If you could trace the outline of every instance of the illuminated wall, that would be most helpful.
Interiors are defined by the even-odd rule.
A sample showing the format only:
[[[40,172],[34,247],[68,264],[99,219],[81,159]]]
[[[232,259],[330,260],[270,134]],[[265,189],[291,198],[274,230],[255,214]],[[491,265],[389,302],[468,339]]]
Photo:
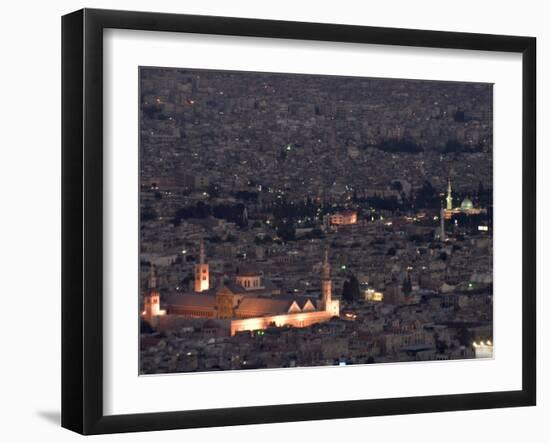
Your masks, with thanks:
[[[236,332],[243,331],[250,331],[254,330],[265,329],[271,325],[274,325],[280,327],[287,325],[295,327],[305,327],[330,320],[333,316],[332,312],[322,311],[316,311],[314,312],[304,312],[293,314],[288,314],[240,319],[231,321],[231,335],[235,335]]]

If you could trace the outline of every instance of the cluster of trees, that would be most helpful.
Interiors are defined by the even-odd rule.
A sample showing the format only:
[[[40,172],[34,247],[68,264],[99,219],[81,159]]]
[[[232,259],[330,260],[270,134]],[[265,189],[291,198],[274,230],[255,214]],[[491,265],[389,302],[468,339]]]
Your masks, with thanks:
[[[443,153],[447,154],[450,153],[460,154],[465,153],[476,153],[483,152],[484,147],[484,143],[478,143],[474,145],[469,145],[461,143],[456,140],[448,140],[443,149]]]
[[[275,226],[277,234],[284,242],[293,241],[296,239],[296,229],[292,220],[288,219],[284,220],[278,218],[275,222]]]
[[[412,141],[403,139],[388,139],[383,141],[374,147],[382,151],[390,153],[400,153],[417,154],[425,151],[423,146]],[[484,143],[480,142],[474,145],[462,143],[453,139],[448,141],[447,141],[442,150],[442,153],[447,154],[451,154],[476,153],[483,152],[485,147]],[[371,147],[369,145],[364,145],[363,148]]]
[[[397,211],[401,211],[405,210],[410,206],[405,199],[398,200],[397,196],[382,197],[378,195],[374,195],[374,196],[366,198],[365,202],[371,207],[378,210]]]
[[[408,196],[402,191],[402,187],[397,182],[391,187],[400,191],[400,198],[394,195],[385,197],[376,194],[370,197],[365,198],[357,196],[357,192],[354,192],[352,202],[360,204],[365,204],[376,210],[398,211],[405,212],[416,208],[433,209],[440,209],[442,202],[439,191],[432,185],[430,181],[426,180],[421,187],[413,191]],[[492,205],[492,196],[493,192],[491,188],[486,189],[480,181],[477,192],[470,195],[477,203],[483,207],[487,207]],[[467,195],[461,195],[455,192],[453,196],[455,202],[459,202]]]
[[[314,218],[317,214],[319,210],[321,215],[329,210],[313,202],[309,196],[304,202],[294,202],[282,201],[282,202],[264,206],[264,210],[271,212],[276,219],[289,219],[294,221],[299,219],[310,218]]]
[[[257,192],[249,191],[238,191],[234,193],[235,198],[239,200],[250,202],[257,202],[258,198],[258,194]]]
[[[158,218],[158,215],[154,208],[153,208],[149,206],[143,206],[141,209],[140,217],[142,222],[145,222],[155,220]]]
[[[176,227],[183,219],[196,218],[203,219],[211,216],[233,222],[240,226],[244,226],[244,219],[243,215],[245,207],[243,203],[233,204],[221,204],[212,206],[203,202],[197,202],[195,205],[187,206],[177,210],[174,217],[173,222]]]
[[[406,212],[415,208],[424,208],[428,209],[432,208],[436,209],[440,207],[441,201],[437,191],[427,179],[419,189],[407,196],[404,192],[400,192],[400,198],[394,195],[384,197],[376,194],[370,197],[364,198],[354,197],[354,201],[361,203],[365,203],[370,207],[377,210],[398,211]]]
[[[411,294],[412,290],[412,283],[411,278],[409,273],[407,273],[407,275],[404,279],[402,285],[402,291],[405,296],[409,296]]]
[[[492,226],[492,207],[489,207],[487,213],[473,214],[468,215],[460,213],[452,216],[451,222],[454,223],[454,220],[457,220],[458,224],[462,229],[466,229],[475,232],[478,230],[478,226],[486,224],[489,226]]]
[[[284,241],[292,241],[296,240],[296,228],[298,220],[302,220],[301,227],[312,227],[316,225],[315,218],[328,212],[328,209],[315,203],[308,197],[305,201],[296,203],[284,201],[263,207],[264,211],[270,212],[274,218],[274,225],[278,236]],[[324,234],[320,228],[315,228],[311,231],[301,237],[307,239],[320,238],[324,238]],[[306,222],[309,218],[310,222]]]
[[[420,208],[439,208],[441,205],[441,201],[437,191],[430,182],[426,180],[418,190],[414,194],[414,203],[415,207]]]
[[[329,207],[315,203],[308,197],[305,201],[296,203],[284,201],[265,205],[262,210],[273,214],[277,234],[285,241],[293,241],[296,237],[295,233],[298,220],[301,220],[300,227],[316,227],[320,218],[327,214],[343,208]],[[383,197],[378,194],[367,198],[359,197],[354,193],[353,200],[359,207],[366,206],[370,209],[395,212],[406,212],[420,208],[438,210],[442,203],[440,195],[429,181],[425,181],[420,188],[412,192],[407,197],[403,191],[399,200],[396,196]],[[173,219],[173,223],[177,226],[182,220],[192,218],[206,218],[211,216],[235,223],[242,228],[246,225],[244,215],[245,203],[211,205],[202,201],[195,204],[178,209]],[[477,193],[470,196],[480,205],[489,209],[488,214],[470,215],[456,215],[461,226],[471,226],[475,228],[485,222],[491,222],[492,189],[486,189],[480,181]],[[141,220],[145,222],[156,219],[158,215],[153,207],[147,205],[141,208]],[[256,201],[258,196],[257,192],[239,191],[235,195],[243,201]],[[307,238],[324,238],[319,229],[315,229]],[[455,193],[454,198],[458,203],[463,197]]]
[[[342,294],[342,299],[347,302],[352,302],[360,300],[361,298],[360,290],[359,285],[359,281],[355,275],[351,274],[348,279],[344,282]]]

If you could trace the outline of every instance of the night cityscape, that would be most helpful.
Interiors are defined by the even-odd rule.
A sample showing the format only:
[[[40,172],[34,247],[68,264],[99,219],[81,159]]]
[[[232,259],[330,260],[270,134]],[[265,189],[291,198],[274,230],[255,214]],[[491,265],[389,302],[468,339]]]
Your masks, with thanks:
[[[467,359],[493,357],[493,84],[143,67],[139,69],[140,99],[140,374],[147,374]]]

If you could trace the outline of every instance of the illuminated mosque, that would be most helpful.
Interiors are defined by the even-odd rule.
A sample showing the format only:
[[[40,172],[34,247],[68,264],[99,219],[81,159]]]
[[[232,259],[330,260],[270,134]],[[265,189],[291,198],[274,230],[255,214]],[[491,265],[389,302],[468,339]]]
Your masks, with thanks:
[[[205,259],[204,246],[201,241],[199,262],[194,267],[194,293],[174,294],[163,297],[161,310],[160,292],[157,288],[157,279],[154,266],[151,267],[148,279],[148,288],[144,294],[142,317],[153,324],[159,325],[162,319],[170,317],[173,319],[194,318],[213,319],[227,325],[231,336],[240,331],[260,330],[272,326],[282,327],[282,326],[305,327],[329,320],[333,317],[338,317],[340,308],[339,300],[332,300],[332,288],[331,269],[326,250],[322,268],[322,279],[321,297],[273,295],[273,291],[265,287],[262,273],[255,271],[243,270],[236,273],[234,280],[226,282],[214,291],[209,288],[209,266]]]
[[[440,221],[440,225],[439,230],[436,231],[436,238],[438,238],[442,241],[446,241],[447,238],[445,228],[445,220],[450,220],[453,216],[458,214],[475,215],[482,213],[486,213],[486,209],[479,208],[475,208],[472,201],[467,197],[464,199],[459,207],[453,207],[452,187],[450,177],[448,181],[446,199],[446,205],[441,207],[439,219]]]
[[[459,214],[476,215],[485,212],[479,208],[475,208],[472,201],[467,197],[464,199],[459,207],[453,207],[453,202],[451,181],[449,177],[448,182],[446,199],[446,208],[442,211],[445,219],[450,219],[454,215]]]

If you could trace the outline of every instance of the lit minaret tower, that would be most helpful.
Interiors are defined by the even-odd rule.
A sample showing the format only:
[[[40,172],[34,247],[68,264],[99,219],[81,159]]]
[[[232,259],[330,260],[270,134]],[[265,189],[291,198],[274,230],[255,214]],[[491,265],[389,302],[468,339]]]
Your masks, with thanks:
[[[325,249],[325,255],[323,264],[322,277],[322,299],[320,302],[319,311],[325,311],[331,314],[332,317],[336,316],[337,318],[339,315],[340,300],[332,300],[332,290],[331,267],[328,258],[328,249]]]
[[[194,288],[195,292],[201,292],[209,290],[209,265],[205,261],[204,242],[205,241],[201,240],[200,245],[200,252],[199,263],[195,265],[195,281]]]
[[[451,210],[453,209],[452,202],[452,190],[450,178],[448,180],[447,194],[446,199],[446,208],[447,210]]]
[[[446,235],[445,232],[445,211],[443,207],[443,205],[440,210],[440,239],[443,243],[445,240]]]
[[[157,278],[154,264],[150,266],[150,271],[148,277],[148,288],[151,289],[156,289],[157,285]]]
[[[323,309],[327,311],[330,310],[332,302],[332,290],[331,269],[330,264],[328,258],[328,249],[325,249],[325,255],[323,264],[322,279],[322,301]]]
[[[165,314],[165,311],[160,309],[160,293],[157,288],[157,278],[154,265],[151,265],[149,274],[148,279],[148,288],[145,294],[144,299],[144,309],[142,315],[150,321],[154,317]]]

